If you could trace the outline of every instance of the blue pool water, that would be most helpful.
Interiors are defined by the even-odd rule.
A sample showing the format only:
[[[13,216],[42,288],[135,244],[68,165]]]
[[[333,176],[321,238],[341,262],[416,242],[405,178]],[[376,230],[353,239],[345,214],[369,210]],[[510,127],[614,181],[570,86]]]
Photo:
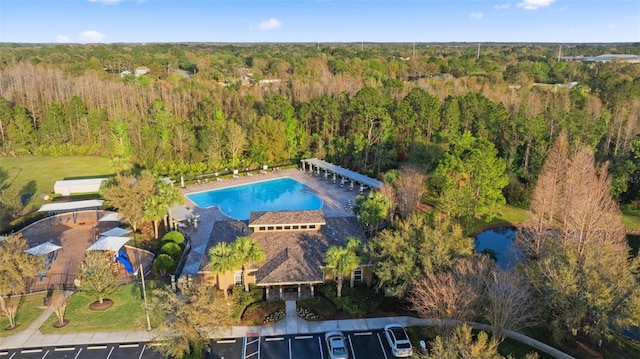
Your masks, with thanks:
[[[321,199],[315,195],[304,191],[307,186],[290,178],[285,177],[277,179],[207,191],[188,194],[187,196],[197,207],[204,208],[218,206],[224,214],[238,220],[244,220],[249,219],[250,213],[254,211],[304,210],[316,210],[321,208],[323,203]]]

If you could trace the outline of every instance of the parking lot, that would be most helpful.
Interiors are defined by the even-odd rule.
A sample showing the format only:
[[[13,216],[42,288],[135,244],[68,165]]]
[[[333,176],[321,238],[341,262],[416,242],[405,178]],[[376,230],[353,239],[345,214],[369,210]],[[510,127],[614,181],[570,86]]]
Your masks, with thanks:
[[[327,352],[327,347],[324,341],[324,333],[314,333],[316,334],[300,335],[226,339],[212,342],[210,358],[215,359],[323,359],[330,359]],[[394,358],[382,330],[371,330],[373,331],[344,332],[350,359],[389,359]]]
[[[0,350],[0,358],[17,359],[96,359],[100,358],[111,359],[162,359],[165,357],[154,351],[149,349],[145,343],[123,343],[119,344],[80,345],[74,346],[59,346],[32,348],[25,348],[13,350]]]

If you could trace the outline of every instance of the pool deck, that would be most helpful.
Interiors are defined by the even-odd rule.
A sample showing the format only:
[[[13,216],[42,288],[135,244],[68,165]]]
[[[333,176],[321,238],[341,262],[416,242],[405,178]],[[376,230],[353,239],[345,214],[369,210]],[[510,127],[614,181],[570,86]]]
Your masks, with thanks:
[[[313,176],[297,169],[290,169],[286,170],[274,171],[264,173],[255,173],[251,176],[240,176],[236,178],[191,185],[181,189],[184,194],[252,183],[265,180],[287,177],[291,178],[308,186],[308,191],[320,197],[323,201],[323,210],[325,217],[339,217],[354,216],[352,209],[346,208],[345,204],[349,201],[355,204],[355,198],[358,193],[358,186],[351,191],[347,183],[343,188],[338,184],[333,184],[331,178],[324,180],[322,176]],[[188,225],[184,230],[191,240],[191,250],[187,258],[182,274],[191,276],[196,274],[200,266],[215,221],[229,220],[230,218],[223,214],[217,207],[207,208],[199,208],[186,197],[186,206],[193,209],[194,214],[199,215],[198,228]]]

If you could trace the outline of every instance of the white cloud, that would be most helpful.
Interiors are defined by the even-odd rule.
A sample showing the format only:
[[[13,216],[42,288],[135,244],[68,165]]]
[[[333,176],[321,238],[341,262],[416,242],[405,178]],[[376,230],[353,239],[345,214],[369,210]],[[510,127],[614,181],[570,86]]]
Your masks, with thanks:
[[[122,1],[123,0],[89,0],[89,2],[95,3],[112,4],[116,4]]]
[[[60,34],[56,36],[56,43],[68,43],[70,42],[70,38],[68,36],[62,35],[60,35]]]
[[[483,17],[483,13],[481,12],[473,12],[475,13],[471,13],[470,16],[473,19],[481,19]]]
[[[85,31],[79,34],[78,39],[84,42],[99,42],[106,37],[105,35],[99,32],[91,30],[87,31]]]
[[[506,4],[496,5],[493,7],[496,9],[501,10],[510,8],[511,4],[512,3],[504,3]]]
[[[257,29],[264,31],[275,29],[281,26],[282,24],[278,19],[274,18],[270,18],[270,19],[263,21],[259,24],[257,25]]]
[[[520,3],[518,3],[518,6],[523,8],[526,10],[536,10],[543,7],[546,7],[552,4],[555,0],[524,0]]]

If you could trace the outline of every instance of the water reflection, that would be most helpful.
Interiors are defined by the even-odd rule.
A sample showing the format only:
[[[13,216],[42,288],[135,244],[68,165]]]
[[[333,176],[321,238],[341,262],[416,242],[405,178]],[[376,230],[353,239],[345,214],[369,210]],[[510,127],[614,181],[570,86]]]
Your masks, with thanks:
[[[503,269],[508,269],[513,267],[517,262],[519,257],[514,242],[516,231],[515,227],[497,227],[479,233],[475,238],[476,252],[479,253],[486,253],[496,260],[498,266]]]

